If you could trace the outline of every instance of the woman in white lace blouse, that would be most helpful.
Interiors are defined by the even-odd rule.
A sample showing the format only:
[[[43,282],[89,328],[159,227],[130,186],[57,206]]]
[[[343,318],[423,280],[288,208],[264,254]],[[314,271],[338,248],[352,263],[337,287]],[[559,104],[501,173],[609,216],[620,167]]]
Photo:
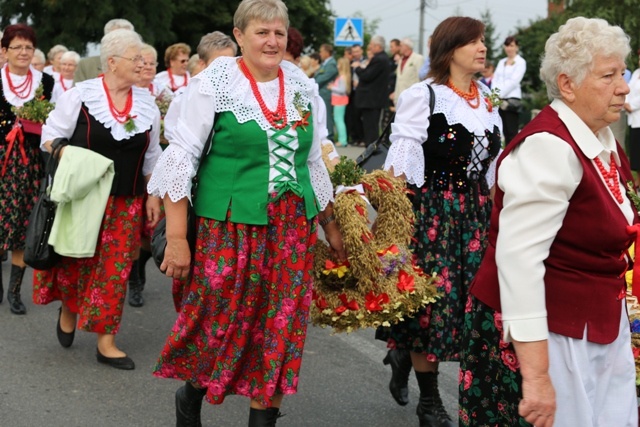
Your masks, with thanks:
[[[234,33],[243,57],[219,57],[191,81],[180,104],[181,110],[173,131],[168,133],[169,145],[160,158],[148,187],[150,193],[164,198],[167,221],[167,244],[162,269],[173,278],[189,277],[179,316],[167,340],[155,370],[156,376],[183,380],[187,383],[176,392],[177,426],[199,426],[202,400],[218,405],[230,394],[250,397],[249,426],[274,426],[283,396],[296,393],[311,300],[311,275],[318,222],[322,227],[338,261],[345,258],[341,235],[332,214],[333,189],[321,157],[320,132],[316,113],[319,99],[313,83],[295,65],[283,60],[286,47],[288,23],[287,8],[281,0],[242,0],[234,16]],[[192,178],[200,162],[199,182],[194,204],[197,220],[197,236],[193,255],[186,239],[186,217]],[[206,140],[212,137],[211,150],[202,153]]]
[[[392,144],[384,167],[394,175],[402,177],[415,187],[414,206],[416,217],[413,251],[425,273],[438,273],[437,288],[443,296],[413,317],[393,326],[388,344],[390,351],[384,361],[392,366],[391,393],[398,403],[405,406],[408,402],[408,391],[406,383],[412,363],[420,388],[420,399],[417,412],[422,426],[454,426],[453,421],[444,409],[437,385],[438,365],[439,361],[458,361],[460,356],[460,338],[463,327],[463,315],[469,287],[483,254],[491,207],[490,192],[493,182],[491,164],[500,151],[501,120],[489,97],[487,87],[475,80],[475,75],[484,69],[486,50],[484,43],[484,24],[476,19],[464,17],[451,17],[442,22],[433,33],[430,54],[431,67],[426,81],[415,84],[400,95],[391,136]],[[429,84],[433,88],[435,103],[431,112]]]
[[[121,322],[127,281],[134,256],[140,244],[143,208],[152,226],[157,222],[160,214],[160,199],[150,196],[144,207],[145,185],[161,152],[159,144],[160,115],[154,99],[147,89],[135,87],[143,62],[140,52],[142,45],[140,36],[131,30],[119,29],[106,34],[102,39],[100,55],[104,76],[82,82],[62,94],[43,128],[41,148],[51,152],[53,143],[61,138],[69,139],[69,146],[64,148],[61,164],[70,148],[80,147],[112,160],[115,172],[97,239],[95,254],[90,257],[63,257],[57,266],[50,270],[34,272],[34,301],[38,304],[47,304],[58,299],[62,302],[57,327],[57,338],[64,348],[72,345],[76,328],[97,334],[97,361],[115,368],[128,370],[136,368],[133,360],[117,347],[115,341]],[[81,178],[85,172],[81,167],[76,175]]]

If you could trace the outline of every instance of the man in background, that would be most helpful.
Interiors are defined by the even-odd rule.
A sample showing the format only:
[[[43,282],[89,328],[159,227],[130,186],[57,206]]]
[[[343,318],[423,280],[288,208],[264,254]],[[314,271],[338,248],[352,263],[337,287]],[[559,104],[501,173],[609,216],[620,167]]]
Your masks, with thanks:
[[[334,139],[334,130],[333,107],[331,103],[331,92],[327,86],[335,80],[338,75],[337,63],[333,57],[333,46],[325,43],[320,46],[319,54],[322,62],[319,68],[314,75],[314,77],[319,87],[319,93],[325,104],[326,108],[328,137],[332,142]]]
[[[397,65],[396,74],[396,82],[393,100],[395,105],[396,104],[401,93],[412,85],[420,81],[419,74],[420,67],[423,65],[424,60],[421,54],[413,52],[413,44],[412,40],[408,38],[404,38],[400,44],[400,50],[401,58]]]

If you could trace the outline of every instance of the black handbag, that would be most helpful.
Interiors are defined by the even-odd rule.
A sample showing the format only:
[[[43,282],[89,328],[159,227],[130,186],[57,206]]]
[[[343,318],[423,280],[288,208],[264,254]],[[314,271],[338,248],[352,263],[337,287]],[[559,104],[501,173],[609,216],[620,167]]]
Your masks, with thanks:
[[[391,116],[387,124],[378,139],[369,145],[356,159],[356,164],[366,171],[371,172],[377,169],[381,169],[384,165],[391,143],[389,139],[391,131],[391,125],[395,117],[395,113],[391,115]],[[435,104],[435,94],[431,85],[427,85],[430,94],[429,105],[431,118]]]
[[[204,159],[211,146],[213,134],[213,127],[203,147],[203,149],[195,176],[192,178],[191,195],[191,203],[188,203],[187,212],[187,239],[192,257],[193,257],[197,232],[197,219],[193,205],[197,191],[200,170]],[[160,268],[163,261],[167,243],[166,236],[166,216],[157,223],[151,238],[151,247],[152,257],[157,267]]]
[[[31,267],[38,270],[48,270],[55,266],[61,258],[48,243],[55,217],[57,205],[50,199],[50,195],[46,188],[53,186],[53,181],[58,164],[58,158],[62,147],[68,144],[68,139],[57,139],[53,144],[54,147],[51,154],[48,158],[45,169],[45,173],[40,186],[38,199],[33,209],[30,214],[26,231],[24,257],[24,262]]]

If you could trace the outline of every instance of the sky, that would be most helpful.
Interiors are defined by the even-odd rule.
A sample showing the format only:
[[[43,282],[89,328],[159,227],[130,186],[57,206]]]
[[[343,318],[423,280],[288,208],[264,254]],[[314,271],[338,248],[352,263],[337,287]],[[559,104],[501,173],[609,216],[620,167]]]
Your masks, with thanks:
[[[547,16],[547,0],[428,0],[425,16],[425,33],[424,37],[425,45],[428,35],[432,33],[437,24],[449,16],[460,14],[480,19],[480,14],[487,10],[491,10],[493,23],[496,27],[496,39],[500,42],[514,31],[516,26],[526,26],[530,20],[535,20]],[[377,33],[385,37],[387,42],[393,38],[401,39],[405,37],[411,38],[414,42],[415,50],[418,51],[419,25],[419,12],[420,0],[330,0],[330,6],[337,17],[350,17],[356,12],[361,12],[366,20],[380,18]]]

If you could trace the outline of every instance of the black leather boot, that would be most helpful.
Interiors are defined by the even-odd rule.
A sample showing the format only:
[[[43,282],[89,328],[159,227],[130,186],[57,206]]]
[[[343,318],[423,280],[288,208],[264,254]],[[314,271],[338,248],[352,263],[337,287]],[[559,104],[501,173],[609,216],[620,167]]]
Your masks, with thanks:
[[[144,305],[144,299],[142,295],[142,291],[144,290],[144,282],[140,279],[139,270],[139,261],[137,260],[133,262],[128,282],[129,286],[129,291],[128,302],[130,306],[135,307],[140,307]]]
[[[19,315],[26,314],[26,308],[22,302],[20,293],[21,291],[21,286],[26,267],[19,267],[12,264],[11,267],[10,281],[7,295],[7,299],[10,305],[10,309],[13,314],[17,314]]]
[[[392,376],[389,385],[389,389],[393,398],[399,405],[404,406],[408,404],[409,400],[408,396],[409,392],[408,387],[408,381],[412,366],[410,354],[408,350],[390,349],[383,360],[384,365],[390,365],[392,370]]]
[[[416,375],[420,389],[420,398],[416,413],[419,417],[420,427],[455,427],[456,425],[448,414],[445,409],[439,393],[437,378],[439,372],[416,372]]]
[[[202,427],[201,418],[201,412],[202,402],[207,390],[195,388],[191,383],[187,382],[184,386],[178,389],[175,394],[176,410],[176,427]]]
[[[275,427],[277,419],[283,415],[279,412],[279,408],[272,407],[262,410],[258,409],[250,408],[249,427]]]

